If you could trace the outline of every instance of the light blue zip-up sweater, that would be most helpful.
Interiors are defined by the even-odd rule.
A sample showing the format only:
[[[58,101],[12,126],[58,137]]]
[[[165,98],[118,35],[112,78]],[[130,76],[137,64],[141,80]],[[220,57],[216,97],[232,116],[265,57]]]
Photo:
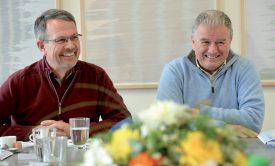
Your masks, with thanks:
[[[226,64],[215,74],[213,78],[209,77],[196,66],[195,55],[192,50],[188,55],[178,58],[167,64],[162,72],[157,93],[157,98],[160,100],[171,100],[182,104],[186,104],[193,108],[195,106],[203,101],[207,101],[212,104],[200,106],[201,112],[208,112],[211,117],[217,120],[231,124],[235,124],[244,126],[258,132],[261,130],[264,116],[264,99],[259,76],[252,62],[247,59],[236,54],[230,51]]]

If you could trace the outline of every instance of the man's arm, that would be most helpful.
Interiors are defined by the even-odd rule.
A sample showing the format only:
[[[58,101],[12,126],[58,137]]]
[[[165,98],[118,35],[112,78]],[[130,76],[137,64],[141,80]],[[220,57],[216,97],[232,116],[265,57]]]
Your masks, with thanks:
[[[183,93],[183,86],[181,86],[183,83],[184,79],[181,73],[180,75],[180,72],[182,71],[179,71],[169,64],[166,64],[164,68],[161,75],[157,91],[157,99],[160,100],[171,100],[175,102],[180,104],[184,104]]]
[[[116,124],[127,118],[131,118],[131,114],[124,103],[123,99],[119,94],[113,84],[113,83],[105,71],[102,71],[99,83],[100,84],[98,89],[99,93],[98,106],[98,110],[102,119],[103,120],[97,123],[91,123],[91,134],[95,134],[102,131],[107,131],[109,130]]]
[[[216,119],[221,120],[227,123],[232,124],[241,125],[250,129],[258,133],[259,133],[262,127],[264,115],[264,99],[261,85],[259,77],[254,66],[250,63],[245,63],[240,70],[241,74],[237,83],[238,88],[238,97],[237,99],[239,103],[239,109],[231,109],[219,108],[207,106],[202,106],[201,109],[202,112],[209,112],[210,116]]]
[[[14,126],[8,125],[4,125],[6,126],[1,125],[0,128],[1,137],[2,136],[8,136],[13,135],[17,137],[17,141],[27,141],[29,138],[30,133],[31,135],[32,128],[35,126],[29,126],[13,125]]]
[[[17,73],[13,73],[0,87],[0,136],[5,136],[12,135],[17,136],[17,140],[20,141],[28,140],[28,137],[32,130],[33,126],[26,126],[18,125],[14,119],[13,118],[12,113],[13,115],[16,111],[18,104],[19,99],[18,98],[20,90],[19,83],[20,78],[18,77]]]

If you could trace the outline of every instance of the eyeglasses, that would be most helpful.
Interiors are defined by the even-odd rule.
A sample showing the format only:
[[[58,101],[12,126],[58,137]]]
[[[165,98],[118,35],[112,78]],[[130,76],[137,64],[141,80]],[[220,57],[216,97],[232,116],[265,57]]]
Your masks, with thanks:
[[[64,44],[68,42],[69,42],[70,39],[71,42],[75,42],[79,41],[79,40],[82,35],[83,34],[75,34],[75,35],[68,37],[61,37],[56,39],[48,40],[43,40],[46,42],[53,42],[57,44]]]

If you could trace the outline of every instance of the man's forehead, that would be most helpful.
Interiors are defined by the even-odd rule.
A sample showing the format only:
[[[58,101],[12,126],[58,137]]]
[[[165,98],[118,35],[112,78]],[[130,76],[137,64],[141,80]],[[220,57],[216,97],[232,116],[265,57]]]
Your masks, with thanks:
[[[47,21],[47,35],[50,36],[69,36],[73,35],[77,33],[77,29],[73,21],[68,21],[57,19],[52,19]]]

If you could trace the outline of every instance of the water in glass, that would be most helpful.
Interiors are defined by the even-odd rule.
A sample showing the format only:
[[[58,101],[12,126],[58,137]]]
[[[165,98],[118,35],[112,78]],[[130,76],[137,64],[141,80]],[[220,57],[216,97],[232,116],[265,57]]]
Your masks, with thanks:
[[[85,148],[85,144],[86,144],[89,137],[90,125],[90,119],[88,118],[71,118],[69,119],[70,125],[70,135],[72,142],[76,147],[81,148]]]

